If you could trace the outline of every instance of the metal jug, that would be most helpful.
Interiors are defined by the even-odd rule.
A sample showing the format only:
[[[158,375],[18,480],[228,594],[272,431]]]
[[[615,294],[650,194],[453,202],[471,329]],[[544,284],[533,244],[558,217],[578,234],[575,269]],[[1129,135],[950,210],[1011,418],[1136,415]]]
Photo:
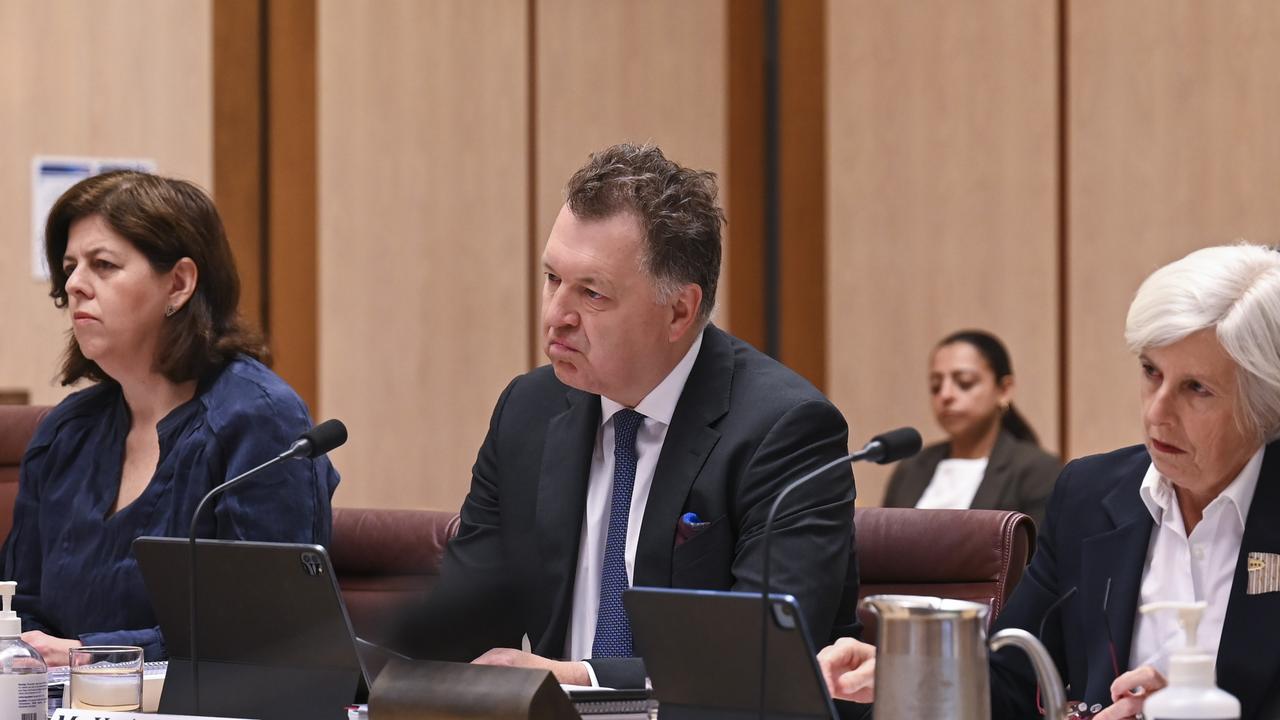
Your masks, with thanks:
[[[871,608],[878,617],[878,640],[875,676],[875,715],[878,720],[917,718],[949,718],[957,720],[991,720],[987,630],[989,609],[985,604],[932,597],[900,595],[876,595],[864,599],[860,605]],[[1047,719],[1065,718],[1063,687],[1054,663],[1041,643],[1031,634],[1019,629],[1007,629],[990,638],[991,651],[1013,644],[1029,655],[1040,685]]]

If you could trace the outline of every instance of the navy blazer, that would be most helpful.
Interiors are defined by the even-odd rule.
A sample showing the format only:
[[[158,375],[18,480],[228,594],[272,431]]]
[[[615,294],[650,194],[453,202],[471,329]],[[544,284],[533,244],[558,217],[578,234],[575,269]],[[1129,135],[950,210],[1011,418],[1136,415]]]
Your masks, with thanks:
[[[997,630],[1016,626],[1037,635],[1043,621],[1043,640],[1069,688],[1068,699],[1111,705],[1110,686],[1115,679],[1106,628],[1109,623],[1121,672],[1127,671],[1144,566],[1154,523],[1138,492],[1151,460],[1145,447],[1137,446],[1073,461],[1063,471],[1050,498],[1046,521],[1033,561],[995,625]],[[1280,715],[1280,592],[1247,595],[1247,557],[1250,552],[1280,553],[1280,441],[1268,445],[1247,519],[1229,599],[1217,659],[1217,685],[1242,701],[1242,719],[1273,718]],[[992,654],[992,718],[1021,718],[1037,715],[1035,676],[1021,652],[1008,649]],[[1072,590],[1076,591],[1051,613],[1049,606]]]
[[[518,647],[526,634],[535,654],[561,658],[570,618],[591,458],[601,418],[600,397],[562,385],[548,365],[514,379],[497,403],[486,438],[478,454],[457,537],[448,546],[440,583],[426,605],[405,618],[396,639],[404,651],[417,657],[467,661],[494,647]],[[710,326],[678,402],[657,463],[636,550],[633,585],[728,590],[759,590],[761,566],[761,530],[772,499],[791,479],[847,453],[847,427],[839,411],[805,380],[740,340]],[[789,495],[776,523],[772,542],[771,587],[795,595],[816,642],[856,632],[857,564],[850,546],[854,492],[850,468],[844,465]],[[591,660],[601,685],[617,687],[643,687],[645,670],[638,658]],[[709,524],[691,539],[678,534],[678,520],[686,511],[695,513]]]

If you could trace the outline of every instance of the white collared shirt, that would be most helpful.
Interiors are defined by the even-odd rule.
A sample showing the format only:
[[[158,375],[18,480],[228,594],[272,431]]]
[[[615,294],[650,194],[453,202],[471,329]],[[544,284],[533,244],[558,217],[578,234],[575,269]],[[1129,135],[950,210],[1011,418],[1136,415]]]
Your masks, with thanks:
[[[1207,606],[1200,622],[1194,644],[1203,652],[1216,658],[1246,522],[1261,468],[1265,447],[1256,452],[1233,481],[1205,509],[1201,518],[1188,537],[1173,485],[1151,464],[1138,492],[1154,521],[1141,587],[1139,605],[1157,601],[1206,602]],[[1170,653],[1184,646],[1184,638],[1174,613],[1139,614],[1136,618],[1130,658],[1130,669],[1149,664],[1168,677]]]
[[[915,505],[916,508],[959,509],[966,509],[970,507],[984,476],[989,463],[988,457],[973,459],[948,458],[939,462],[929,484]]]
[[[601,424],[598,430],[591,463],[585,515],[583,521],[573,595],[572,612],[565,645],[566,659],[579,660],[591,657],[599,604],[600,585],[610,513],[614,462],[614,414],[626,406],[601,396]],[[701,347],[703,334],[700,332],[688,352],[666,377],[633,409],[645,416],[636,438],[637,465],[626,536],[625,564],[629,585],[634,575],[635,555],[644,514],[658,459],[677,404]]]

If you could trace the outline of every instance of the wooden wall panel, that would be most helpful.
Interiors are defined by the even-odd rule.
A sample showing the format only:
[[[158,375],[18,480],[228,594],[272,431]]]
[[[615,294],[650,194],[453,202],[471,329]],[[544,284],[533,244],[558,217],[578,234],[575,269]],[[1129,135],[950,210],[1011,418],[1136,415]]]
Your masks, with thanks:
[[[214,198],[223,221],[241,282],[240,313],[257,330],[263,329],[265,287],[263,247],[264,235],[264,142],[263,51],[264,0],[221,0],[212,6],[213,58],[213,164],[214,182],[218,190]]]
[[[316,0],[271,0],[267,3],[268,107],[267,118],[267,186],[269,202],[267,217],[268,333],[276,370],[311,407],[317,406],[317,144]]]
[[[827,267],[825,258],[827,213],[826,174],[827,149],[825,101],[826,97],[825,0],[788,0],[780,3],[779,33],[780,75],[780,153],[779,164],[780,202],[780,284],[779,311],[780,359],[819,388],[826,390]]]
[[[905,424],[918,426],[928,442],[942,437],[930,414],[926,381],[928,353],[939,338],[961,327],[985,327],[1002,337],[1010,348],[1019,385],[1015,400],[1051,450],[1057,450],[1058,272],[1056,162],[1056,9],[1054,4],[1001,0],[961,3],[938,0],[902,3],[891,0],[831,1],[827,6],[828,87],[828,390],[850,422],[854,446],[879,430]],[[887,468],[858,467],[859,504],[880,502]]]
[[[1126,310],[1139,284],[1152,270],[1199,247],[1243,240],[1273,244],[1280,240],[1280,135],[1274,128],[1280,113],[1280,50],[1280,5],[1266,0],[1220,2],[1145,0],[1120,3],[1090,0],[1069,4],[1070,118],[1068,387],[1070,414],[1067,451],[1078,456],[1141,441],[1138,365],[1123,344]]]
[[[728,20],[725,0],[667,0],[603,3],[592,0],[538,0],[536,4],[536,212],[535,261],[562,205],[564,184],[591,152],[621,141],[655,142],[668,157],[684,165],[714,171],[719,175],[722,201],[731,202],[726,191],[728,152]],[[728,288],[722,267],[717,323],[727,323]],[[726,256],[730,247],[731,229],[725,233]],[[539,346],[536,362],[545,362]]]
[[[527,21],[525,0],[366,3],[359,0],[322,0],[318,5],[319,287],[319,413],[345,420],[352,438],[333,458],[344,478],[335,501],[342,505],[458,508],[469,484],[470,469],[498,394],[514,375],[527,369],[530,270],[527,266]]]
[[[33,403],[55,403],[68,392],[53,382],[69,323],[65,314],[52,308],[46,282],[33,280],[30,270],[31,217],[30,164],[34,154],[53,154],[153,158],[161,173],[187,178],[208,188],[212,181],[212,133],[211,13],[209,0],[176,3],[165,0],[119,0],[108,4],[82,0],[8,0],[0,3],[0,173],[0,363],[0,387],[29,388]]]

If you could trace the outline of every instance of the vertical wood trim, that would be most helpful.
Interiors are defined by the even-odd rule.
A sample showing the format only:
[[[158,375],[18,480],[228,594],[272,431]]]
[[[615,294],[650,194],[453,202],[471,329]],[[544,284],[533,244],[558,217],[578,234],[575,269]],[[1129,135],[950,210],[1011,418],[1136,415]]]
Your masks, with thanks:
[[[1058,264],[1058,378],[1059,452],[1066,458],[1070,446],[1070,340],[1070,209],[1070,176],[1069,172],[1070,144],[1069,106],[1070,92],[1069,12],[1067,0],[1057,0],[1057,64],[1058,68],[1057,109],[1057,164],[1058,168],[1057,189],[1058,218],[1057,239],[1059,253]]]
[[[780,161],[778,166],[780,191],[780,359],[822,390],[826,385],[826,217],[826,16],[824,0],[788,0],[781,4],[780,31]]]
[[[240,313],[255,327],[263,328],[266,277],[263,266],[262,198],[265,181],[262,154],[264,139],[262,118],[263,106],[262,98],[261,7],[263,0],[219,0],[212,5],[213,47],[213,195],[224,223],[241,281]]]
[[[732,257],[727,264],[729,275],[727,301],[731,332],[757,347],[764,347],[765,339],[763,283],[764,279],[764,211],[764,6],[762,2],[743,2],[725,0],[727,4],[728,54],[728,123],[727,217],[732,239],[725,252]]]
[[[267,0],[267,91],[271,100],[267,115],[267,229],[268,324],[276,370],[298,393],[317,414],[317,315],[317,163],[316,0]]]
[[[541,254],[542,240],[539,236],[538,215],[538,101],[538,90],[537,0],[526,0],[527,59],[526,64],[527,99],[527,145],[526,166],[527,178],[526,201],[528,242],[527,247],[527,273],[528,319],[526,325],[529,331],[528,354],[530,369],[543,363],[540,311],[541,307],[541,283],[533,280],[542,276]]]
[[[763,233],[763,298],[765,338],[763,350],[772,357],[780,359],[781,313],[781,248],[783,234],[780,199],[783,194],[781,183],[781,91],[781,37],[779,0],[764,0],[764,53],[763,158],[764,193],[762,205],[764,210]]]

